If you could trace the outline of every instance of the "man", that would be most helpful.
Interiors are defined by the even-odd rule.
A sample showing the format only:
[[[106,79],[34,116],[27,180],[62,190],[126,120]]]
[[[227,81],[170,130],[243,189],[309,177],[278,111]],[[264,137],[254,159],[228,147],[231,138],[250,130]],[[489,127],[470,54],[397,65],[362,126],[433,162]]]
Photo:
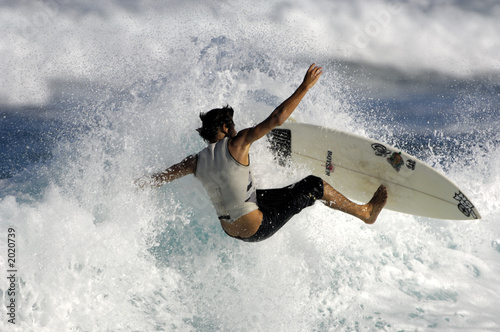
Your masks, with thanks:
[[[311,87],[315,85],[322,73],[322,68],[312,64],[309,68],[301,84],[294,93],[272,112],[270,116],[256,126],[236,132],[233,120],[233,109],[227,106],[221,109],[216,109],[200,114],[203,126],[197,131],[210,145],[195,155],[190,156],[162,172],[152,175],[148,181],[150,186],[159,186],[189,174],[194,174],[203,184],[215,208],[222,227],[229,236],[248,242],[256,242],[269,238],[296,214],[306,207],[313,205],[316,200],[321,200],[329,207],[353,215],[368,224],[374,223],[387,200],[387,190],[382,184],[367,204],[359,205],[349,200],[320,178],[311,175],[296,183],[280,189],[256,190],[250,166],[249,150],[252,143],[263,137],[273,129],[283,124],[292,113]]]

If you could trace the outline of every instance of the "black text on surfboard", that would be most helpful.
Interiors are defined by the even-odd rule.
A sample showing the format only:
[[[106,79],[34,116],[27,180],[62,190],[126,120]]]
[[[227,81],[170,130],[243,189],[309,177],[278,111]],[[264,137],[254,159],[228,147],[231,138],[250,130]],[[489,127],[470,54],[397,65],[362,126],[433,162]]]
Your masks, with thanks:
[[[325,168],[325,173],[328,177],[334,171],[334,167],[332,163],[332,151],[328,150],[327,153]]]
[[[455,200],[459,201],[458,205],[457,206],[460,211],[466,216],[468,217],[472,216],[475,219],[479,219],[474,211],[474,206],[464,194],[460,191],[457,193],[455,193],[454,198]]]

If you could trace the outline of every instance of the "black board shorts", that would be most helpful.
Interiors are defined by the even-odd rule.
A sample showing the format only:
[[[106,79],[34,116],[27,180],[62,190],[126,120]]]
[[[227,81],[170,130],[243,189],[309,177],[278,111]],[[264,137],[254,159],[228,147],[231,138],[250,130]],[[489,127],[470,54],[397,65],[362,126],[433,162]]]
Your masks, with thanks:
[[[305,208],[314,204],[317,199],[321,199],[324,193],[323,180],[315,176],[311,175],[287,187],[276,189],[271,189],[257,190],[257,204],[260,210],[263,214],[263,219],[259,228],[255,234],[248,238],[234,237],[246,242],[258,242],[266,239],[272,236],[294,216],[300,212]]]

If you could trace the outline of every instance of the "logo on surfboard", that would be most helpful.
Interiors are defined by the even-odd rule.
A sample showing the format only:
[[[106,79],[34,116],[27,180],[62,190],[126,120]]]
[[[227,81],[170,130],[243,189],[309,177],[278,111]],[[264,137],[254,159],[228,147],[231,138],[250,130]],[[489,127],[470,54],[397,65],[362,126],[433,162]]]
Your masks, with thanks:
[[[401,152],[393,152],[385,147],[385,146],[379,143],[373,143],[371,146],[377,156],[384,157],[390,156],[386,159],[391,166],[398,172],[400,171],[402,166],[405,165],[405,161],[401,155]],[[406,161],[406,167],[414,172],[416,165],[416,161],[409,159]]]
[[[454,195],[454,199],[458,201],[459,203],[457,206],[460,211],[466,216],[468,217],[472,216],[474,219],[478,219],[477,215],[476,214],[473,209],[474,209],[474,205],[468,200],[468,198],[460,191]]]
[[[334,166],[332,163],[332,153],[329,149],[328,153],[327,151],[326,164],[322,166],[326,167],[325,168],[325,173],[328,177],[334,170]]]
[[[371,146],[374,151],[375,151],[375,155],[379,156],[384,157],[392,153],[391,152],[391,151],[387,149],[384,145],[377,143],[373,143]]]
[[[387,159],[388,163],[397,171],[399,172],[401,168],[404,164],[404,161],[402,157],[401,156],[401,152],[395,152],[388,158]]]

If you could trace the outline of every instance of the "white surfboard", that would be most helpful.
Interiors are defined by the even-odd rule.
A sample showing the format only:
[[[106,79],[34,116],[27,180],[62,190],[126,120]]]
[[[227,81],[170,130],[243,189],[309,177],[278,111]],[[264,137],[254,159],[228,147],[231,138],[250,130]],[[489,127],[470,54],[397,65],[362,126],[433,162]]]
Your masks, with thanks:
[[[466,219],[479,219],[480,215],[474,206],[458,187],[443,175],[416,158],[389,145],[346,132],[308,124],[287,122],[267,135],[271,149],[275,152],[281,164],[290,164],[294,167],[304,167],[313,174],[322,178],[347,197],[357,201],[368,202],[380,184],[384,184],[387,188],[389,197],[385,208],[404,213],[432,218],[461,220]]]

